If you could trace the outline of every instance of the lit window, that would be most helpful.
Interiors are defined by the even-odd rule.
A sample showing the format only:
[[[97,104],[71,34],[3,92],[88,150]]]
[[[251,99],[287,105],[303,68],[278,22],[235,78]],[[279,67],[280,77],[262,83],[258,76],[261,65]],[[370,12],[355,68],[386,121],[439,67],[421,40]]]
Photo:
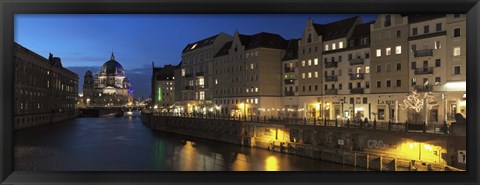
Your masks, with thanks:
[[[461,54],[461,52],[460,47],[456,47],[454,48],[453,49],[453,56],[460,56]]]
[[[312,62],[311,60],[308,60],[308,66],[311,66]]]
[[[192,49],[194,49],[197,45],[198,44],[194,44],[191,48]]]
[[[312,77],[312,73],[310,71],[308,74],[308,78],[311,78]]]
[[[343,48],[343,42],[339,42],[339,49]]]
[[[392,55],[391,54],[391,48],[389,47],[390,48],[386,48],[386,56]]]
[[[325,46],[325,51],[328,51],[329,49],[329,45],[327,43]]]
[[[255,98],[255,104],[258,104],[258,98]]]
[[[318,78],[318,73],[319,72],[315,71],[315,78]]]
[[[218,79],[215,79],[215,84],[218,84]]]
[[[365,66],[365,73],[368,73],[366,74],[370,73],[370,69],[369,66]]]
[[[181,74],[183,76],[185,76],[185,69],[182,69]]]
[[[315,58],[314,61],[314,65],[318,65],[318,58]]]
[[[200,98],[198,99],[203,100],[205,99],[205,92],[204,91],[200,91]]]
[[[435,49],[441,49],[441,42],[439,41],[435,41]]]
[[[246,92],[249,93],[249,88],[246,88]]]
[[[381,49],[377,49],[376,52],[376,57],[380,57],[381,55]]]
[[[335,50],[336,48],[336,43],[332,43],[332,50]]]
[[[250,65],[250,69],[254,69],[254,64],[252,62]]]
[[[395,50],[395,54],[401,54],[401,46],[396,46]]]
[[[305,73],[302,73],[302,79],[305,79]]]
[[[255,92],[258,92],[258,87],[255,87]]]
[[[302,67],[305,67],[305,61],[302,61]]]

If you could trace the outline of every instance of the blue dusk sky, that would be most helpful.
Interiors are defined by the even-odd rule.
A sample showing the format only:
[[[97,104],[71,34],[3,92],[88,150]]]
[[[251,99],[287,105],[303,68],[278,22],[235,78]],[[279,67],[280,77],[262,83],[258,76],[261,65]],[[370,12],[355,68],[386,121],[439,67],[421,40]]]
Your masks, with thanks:
[[[350,14],[341,14],[337,15],[327,14],[306,15],[302,14],[291,15],[287,14],[279,15],[255,15],[251,14],[245,15],[189,15],[185,14],[179,15],[170,14],[158,15],[59,15],[34,15],[20,14],[15,16],[15,42],[29,49],[38,54],[47,58],[50,52],[62,59],[63,66],[78,74],[79,78],[79,92],[82,92],[83,77],[87,69],[91,69],[96,74],[99,70],[100,66],[109,59],[112,51],[115,53],[116,60],[122,64],[135,90],[134,97],[150,97],[151,62],[155,62],[156,68],[168,64],[178,64],[181,60],[181,52],[186,45],[222,32],[232,35],[237,30],[242,34],[255,34],[261,32],[267,32],[279,34],[286,39],[298,38],[302,36],[307,18],[311,18],[316,23],[321,24],[328,23],[355,16]],[[363,22],[375,21],[376,15],[360,15]]]

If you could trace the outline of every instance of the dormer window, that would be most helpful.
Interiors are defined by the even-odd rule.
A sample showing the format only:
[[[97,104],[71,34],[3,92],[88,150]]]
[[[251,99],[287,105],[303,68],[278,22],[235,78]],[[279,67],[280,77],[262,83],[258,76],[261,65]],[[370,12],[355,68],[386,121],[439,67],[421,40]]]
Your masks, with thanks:
[[[192,51],[197,45],[197,42],[196,44],[195,44],[191,47]]]
[[[388,27],[391,26],[391,15],[386,15],[385,18],[384,27]]]

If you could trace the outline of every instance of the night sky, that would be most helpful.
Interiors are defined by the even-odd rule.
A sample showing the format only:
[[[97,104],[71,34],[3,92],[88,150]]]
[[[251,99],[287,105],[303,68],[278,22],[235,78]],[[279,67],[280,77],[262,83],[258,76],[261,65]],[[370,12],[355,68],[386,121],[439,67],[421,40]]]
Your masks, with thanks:
[[[222,32],[233,35],[236,29],[242,34],[253,34],[261,32],[269,32],[278,34],[287,39],[297,38],[301,37],[307,19],[311,18],[315,23],[322,24],[331,22],[354,16],[345,14],[337,15],[251,15],[165,15],[15,15],[15,41],[25,47],[47,58],[50,52],[62,59],[63,66],[71,70],[79,75],[79,92],[82,92],[83,77],[87,69],[91,69],[94,74],[98,72],[101,65],[109,60],[112,50],[115,54],[116,60],[122,64],[135,90],[135,97],[150,97],[151,61],[155,62],[155,67],[161,67],[166,64],[178,64],[181,59],[181,52],[186,45]],[[377,15],[360,15],[364,22],[373,21]]]

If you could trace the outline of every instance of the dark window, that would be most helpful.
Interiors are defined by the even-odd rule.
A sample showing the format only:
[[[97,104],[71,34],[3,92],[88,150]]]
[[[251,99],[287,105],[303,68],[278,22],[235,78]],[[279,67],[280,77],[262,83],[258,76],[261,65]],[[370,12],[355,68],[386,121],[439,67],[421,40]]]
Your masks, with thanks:
[[[366,97],[363,97],[363,104],[367,104],[368,102]]]
[[[353,87],[352,83],[349,83],[349,89],[352,89],[352,85]]]
[[[309,49],[309,53],[311,53],[311,48],[307,48]]]
[[[441,59],[436,59],[435,62],[435,67],[441,67]]]
[[[349,60],[352,60],[353,56],[352,54],[349,54],[348,57]]]
[[[361,82],[357,82],[357,88],[361,88]]]
[[[391,15],[386,15],[384,25],[384,27],[388,27],[391,26]]]
[[[412,62],[411,67],[411,69],[416,69],[416,62]]]
[[[350,98],[350,104],[354,104],[354,98]]]
[[[429,26],[427,25],[428,26],[424,26],[424,34],[430,33],[429,32]]]
[[[310,43],[311,41],[311,34],[308,35],[307,43]]]
[[[366,52],[365,54],[365,58],[367,58],[368,60],[369,56],[369,52]]]
[[[381,86],[381,81],[377,81],[377,88],[380,88]]]
[[[460,28],[455,28],[454,31],[454,37],[459,37],[460,35]]]
[[[342,86],[343,88],[342,84],[339,84],[339,89],[342,90]]]
[[[319,51],[318,50],[318,47],[316,45],[315,47],[315,52]]]
[[[385,109],[378,109],[378,119],[380,120],[384,120],[385,118]]]
[[[305,49],[302,49],[302,54],[305,54]]]
[[[365,82],[365,86],[368,90],[369,86],[369,82],[367,82],[369,81]]]
[[[399,38],[401,37],[401,30],[397,30],[396,33],[396,37]]]
[[[325,91],[326,90],[328,89],[328,85],[326,83],[324,86]]]
[[[335,89],[335,84],[332,84],[331,87],[331,89]]]
[[[338,62],[341,62],[342,60],[342,56],[338,56]]]
[[[327,63],[327,58],[324,58],[324,62]]]
[[[303,92],[305,92],[305,86],[302,86]]]
[[[389,87],[391,87],[391,81],[389,80],[386,81],[386,86]]]
[[[413,28],[412,33],[413,37],[414,36],[418,34],[418,32],[417,28]]]
[[[454,18],[459,18],[460,16],[460,14],[454,14]]]
[[[397,87],[401,87],[401,80],[396,80],[396,85]]]
[[[296,90],[294,91],[298,92],[298,86],[295,86],[295,87]]]
[[[459,75],[460,73],[460,66],[455,66],[454,69],[454,73],[455,75]]]
[[[416,45],[415,44],[411,46],[411,48],[412,52],[416,51]]]
[[[309,84],[308,88],[309,86],[309,91],[311,91],[311,86]]]
[[[437,23],[436,26],[436,31],[441,31],[442,29],[442,24],[441,23]]]
[[[381,72],[381,66],[379,65],[377,65],[377,69],[376,72]]]
[[[355,40],[350,40],[350,47],[354,47]]]
[[[315,91],[318,91],[318,85],[315,85]]]
[[[397,71],[400,71],[401,69],[401,63],[397,63]]]
[[[441,83],[441,77],[435,77],[435,83]]]

